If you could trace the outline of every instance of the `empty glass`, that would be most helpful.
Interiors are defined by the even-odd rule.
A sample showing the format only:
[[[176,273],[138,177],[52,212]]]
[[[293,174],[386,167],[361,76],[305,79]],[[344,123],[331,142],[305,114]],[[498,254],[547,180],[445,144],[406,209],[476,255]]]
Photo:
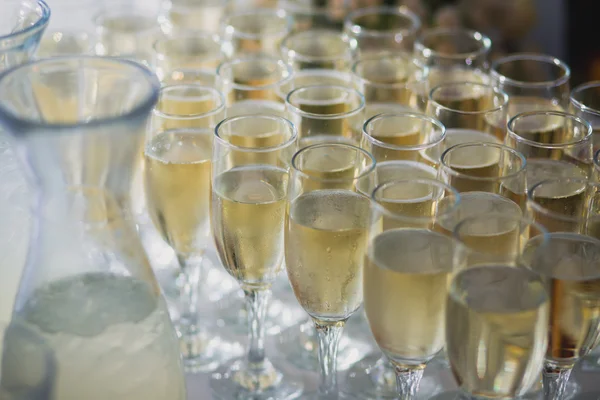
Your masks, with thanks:
[[[284,39],[281,45],[281,56],[284,61],[292,66],[295,72],[306,69],[330,69],[340,71],[349,71],[354,54],[356,50],[356,42],[349,39],[347,35],[333,30],[321,29],[310,30],[293,33]]]
[[[509,113],[510,118],[522,112],[539,110],[543,111],[547,110],[562,111],[568,106],[570,90],[570,69],[564,62],[551,56],[540,54],[521,53],[507,56],[496,60],[492,63],[490,71],[490,80],[493,85],[508,94],[510,98]]]
[[[290,33],[292,24],[291,19],[284,10],[270,9],[251,9],[229,14],[223,19],[221,29],[221,35],[226,53],[231,56],[238,57],[251,54],[258,54],[267,55],[275,57],[279,57],[279,50],[282,40]]]
[[[512,118],[508,124],[508,132],[505,140],[505,144],[523,154],[527,160],[527,183],[529,187],[542,180],[555,177],[576,178],[587,178],[591,175],[592,159],[592,129],[589,123],[582,119],[571,114],[555,111],[532,111],[519,114]]]
[[[378,53],[405,51],[411,52],[418,32],[421,27],[421,23],[418,16],[405,7],[368,7],[358,9],[348,14],[344,23],[344,31],[348,36],[356,41],[361,57],[371,53],[380,54]]]
[[[178,342],[159,288],[138,237],[130,212],[131,179],[142,149],[147,120],[158,98],[159,82],[149,70],[137,63],[113,58],[78,56],[45,59],[16,68],[0,76],[0,124],[13,136],[26,172],[37,188],[33,210],[35,221],[25,269],[15,304],[13,319],[37,330],[55,353],[59,373],[56,385],[56,398],[117,399],[186,399],[186,393]],[[92,369],[94,374],[81,374]]]

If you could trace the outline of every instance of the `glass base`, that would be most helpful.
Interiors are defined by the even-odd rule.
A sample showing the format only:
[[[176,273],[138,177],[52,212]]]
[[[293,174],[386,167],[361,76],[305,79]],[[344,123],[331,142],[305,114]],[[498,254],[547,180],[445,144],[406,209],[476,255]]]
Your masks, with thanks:
[[[322,396],[317,392],[310,392],[308,393],[307,393],[302,396],[302,400],[331,400],[335,399],[336,400],[353,400],[356,398],[352,397],[351,397],[347,394],[342,392],[338,393],[337,397],[327,396]]]
[[[437,395],[431,398],[431,400],[469,400],[468,396],[465,396],[464,392],[458,391],[449,391]],[[563,400],[571,400],[578,394],[579,390],[579,385],[575,382],[570,381],[567,386]],[[532,392],[520,397],[515,398],[517,399],[522,400],[543,400],[543,393],[541,390],[539,391]]]
[[[291,327],[278,336],[277,341],[277,347],[279,356],[297,368],[304,370],[315,371],[319,371],[320,367],[318,359],[318,345],[313,322],[309,320],[302,323],[302,324]],[[340,340],[338,349],[337,362],[337,371],[345,371],[374,349],[366,342],[354,339],[349,335],[348,329],[346,329]]]
[[[353,365],[348,371],[343,389],[343,392],[354,395],[353,397],[367,400],[394,399],[398,397],[395,373],[391,366],[383,356],[381,352],[376,352],[370,354],[366,357]]]
[[[182,356],[185,372],[192,373],[208,372],[213,370],[227,361],[240,356],[244,353],[244,348],[240,343],[232,342],[227,342],[216,336],[203,333],[199,333],[195,335],[182,335],[179,331],[180,341],[180,351]]]
[[[276,370],[268,360],[265,366],[261,370],[254,373],[249,373],[249,367],[245,359],[238,359],[220,368],[212,374],[210,382],[211,389],[215,398],[225,400],[285,400],[298,398],[302,393],[303,386],[299,381],[295,381],[291,376],[285,375],[280,371]]]

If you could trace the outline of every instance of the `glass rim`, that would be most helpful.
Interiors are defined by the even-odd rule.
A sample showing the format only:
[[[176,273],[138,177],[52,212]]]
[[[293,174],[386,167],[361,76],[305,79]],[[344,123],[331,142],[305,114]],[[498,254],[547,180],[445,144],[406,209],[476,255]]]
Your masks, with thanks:
[[[371,201],[375,204],[377,211],[393,219],[407,221],[422,221],[424,222],[437,220],[441,218],[446,218],[455,213],[459,208],[461,204],[461,195],[456,189],[445,183],[434,178],[423,178],[409,179],[399,179],[387,181],[376,186],[373,190],[370,197]],[[387,188],[400,184],[410,183],[408,182],[415,182],[434,186],[450,193],[454,199],[452,206],[441,214],[436,214],[428,217],[418,216],[399,215],[399,214],[389,210],[382,205],[378,199],[377,194]]]
[[[212,87],[194,83],[183,83],[179,84],[172,84],[163,86],[160,90],[159,97],[159,102],[162,95],[167,91],[171,89],[198,89],[205,90],[217,95],[220,102],[217,106],[209,111],[196,114],[187,114],[185,115],[169,113],[162,111],[155,107],[153,111],[153,114],[160,117],[168,118],[174,120],[192,120],[217,114],[220,112],[225,110],[225,100],[223,94],[218,90]]]
[[[298,71],[294,71],[293,75],[290,81],[293,81],[299,78],[315,77],[332,78],[338,80],[341,87],[345,82],[349,88],[353,88],[352,83],[352,77],[350,73],[343,71],[339,71],[331,69],[319,68],[311,68],[307,69],[303,69]],[[303,86],[298,86],[290,88],[284,88],[281,85],[277,90],[278,97],[285,103],[288,94],[295,89]]]
[[[600,149],[598,149],[595,153],[593,157],[593,162],[596,168],[596,169],[600,169]]]
[[[148,94],[126,113],[87,121],[78,121],[71,123],[40,122],[25,116],[20,116],[4,106],[0,100],[0,119],[6,120],[13,124],[23,125],[29,130],[35,130],[40,134],[47,130],[59,131],[77,129],[83,126],[88,127],[96,127],[114,123],[118,123],[141,117],[150,112],[158,100],[160,89],[160,84],[155,74],[137,61],[114,57],[105,57],[93,55],[72,55],[39,59],[7,70],[0,73],[0,87],[4,78],[11,75],[33,70],[45,65],[61,64],[65,62],[78,63],[80,68],[82,63],[99,62],[108,65],[127,67],[131,73],[143,76],[149,87]]]
[[[291,16],[283,9],[257,8],[255,9],[247,9],[228,14],[221,20],[222,29],[225,33],[225,35],[231,35],[232,37],[248,39],[259,39],[268,36],[275,36],[279,35],[284,36],[290,32],[293,22]],[[283,29],[271,32],[261,33],[250,33],[241,31],[231,23],[232,18],[237,18],[251,16],[260,16],[262,15],[269,15],[285,21],[285,25]]]
[[[153,50],[158,54],[164,54],[168,51],[163,50],[159,50],[158,46],[168,43],[174,42],[178,42],[182,40],[188,41],[199,42],[200,40],[207,39],[216,44],[219,50],[221,50],[220,36],[215,33],[200,31],[201,32],[181,31],[176,32],[176,33],[156,39],[152,45]]]
[[[214,138],[222,145],[237,151],[252,153],[265,153],[280,150],[290,146],[297,140],[297,130],[294,124],[286,118],[280,116],[269,114],[254,114],[250,115],[241,115],[228,117],[219,122],[214,129]],[[291,133],[290,137],[284,142],[274,146],[255,148],[235,145],[223,138],[220,134],[221,130],[228,124],[245,119],[264,119],[276,121],[285,125]]]
[[[409,55],[405,53],[386,53],[388,54],[370,55],[358,58],[352,63],[351,70],[352,75],[363,83],[366,83],[371,86],[377,88],[392,88],[394,89],[407,88],[416,83],[425,82],[427,78],[425,74],[417,78],[410,78],[405,82],[382,83],[378,82],[374,82],[370,79],[365,77],[357,72],[357,69],[362,65],[367,62],[389,60],[400,60],[405,61],[415,69],[411,73],[411,75],[417,72],[421,72],[428,68],[421,65]]]
[[[592,127],[587,121],[580,117],[563,111],[543,110],[538,110],[536,111],[530,111],[519,113],[514,116],[508,121],[507,128],[507,136],[509,135],[518,142],[521,143],[526,144],[532,147],[550,149],[560,149],[571,146],[576,146],[592,139],[593,132]],[[541,115],[561,117],[563,119],[569,119],[578,123],[586,128],[587,134],[580,139],[558,144],[536,142],[532,140],[524,138],[519,134],[514,131],[514,126],[519,119],[530,117],[530,116]]]
[[[569,216],[552,210],[539,204],[533,196],[536,189],[543,185],[562,182],[571,183],[576,183],[580,184],[584,187],[583,191],[587,191],[590,186],[595,187],[600,189],[600,184],[589,179],[577,178],[566,178],[552,178],[543,180],[533,185],[527,192],[527,205],[532,208],[537,212],[561,221],[572,222],[588,221],[588,220],[600,218],[600,216],[592,217],[584,215],[580,217],[574,216]]]
[[[570,103],[581,111],[587,113],[600,117],[600,110],[592,108],[586,105],[580,100],[575,97],[575,95],[585,90],[592,88],[597,88],[600,92],[600,80],[595,80],[597,81],[592,81],[581,84],[572,89],[570,96]]]
[[[223,82],[229,82],[221,74],[224,68],[229,67],[233,72],[233,67],[240,64],[252,62],[257,62],[268,61],[284,70],[287,75],[279,79],[275,82],[262,85],[254,86],[243,84],[235,83],[233,79],[228,83],[234,89],[239,90],[250,91],[270,89],[275,89],[288,82],[293,79],[293,70],[290,65],[277,58],[263,55],[251,55],[231,59],[229,60],[225,60],[218,65],[216,69],[216,76]]]
[[[32,24],[20,30],[6,34],[0,34],[0,41],[20,39],[21,38],[37,32],[45,28],[48,24],[52,13],[51,9],[47,3],[43,0],[36,0],[36,4],[41,8],[41,15],[39,15],[37,20]],[[5,51],[14,47],[8,47]]]
[[[475,58],[485,55],[490,52],[492,44],[492,40],[487,36],[478,31],[464,28],[431,28],[423,32],[416,38],[414,46],[416,51],[423,54],[424,58],[434,58],[459,60]],[[458,36],[458,34],[471,38],[476,42],[482,44],[481,48],[475,51],[460,53],[443,53],[425,46],[424,41],[433,36]]]
[[[109,7],[105,5],[96,12],[93,18],[93,21],[96,26],[100,24],[100,21],[109,16],[120,15],[139,17],[150,17],[158,21],[159,14],[154,12],[149,12],[146,8],[135,5],[127,7],[123,4],[120,4],[114,8],[114,4]],[[161,26],[157,23],[140,31],[130,32],[126,33],[135,36],[140,36],[145,35],[149,32],[156,32],[161,31]]]
[[[434,103],[435,107],[439,109],[451,112],[455,114],[468,115],[482,115],[497,112],[503,109],[508,109],[509,96],[501,89],[489,84],[469,81],[454,81],[442,83],[436,86],[429,91],[428,100]],[[501,104],[485,110],[477,111],[466,111],[454,109],[441,104],[436,100],[433,99],[434,92],[447,87],[455,86],[459,86],[461,85],[467,85],[481,87],[492,90],[493,95],[502,100]]]
[[[391,150],[406,151],[420,151],[435,147],[443,142],[447,133],[445,126],[438,120],[428,115],[417,112],[408,111],[406,112],[386,112],[377,114],[367,119],[363,125],[362,133],[362,137],[379,147]],[[416,119],[430,123],[434,127],[438,128],[440,132],[440,136],[438,140],[424,144],[400,146],[384,142],[377,139],[368,133],[368,129],[371,124],[377,121],[394,117],[398,117]]]
[[[352,182],[360,180],[373,172],[376,166],[376,161],[370,152],[357,146],[347,143],[342,143],[338,142],[336,143],[319,143],[304,147],[296,152],[293,156],[291,162],[291,166],[295,173],[300,175],[305,178],[313,181],[333,183]],[[306,152],[321,147],[331,147],[344,148],[355,151],[361,154],[371,161],[369,167],[357,176],[350,178],[320,178],[306,173],[297,166],[298,158]]]
[[[410,34],[416,34],[421,27],[421,22],[419,17],[406,6],[395,7],[385,6],[371,6],[357,9],[349,13],[344,20],[344,28],[355,35],[359,36],[382,37],[396,34],[399,32],[406,32]],[[371,14],[384,14],[404,17],[412,23],[412,26],[400,29],[391,29],[383,31],[365,28],[354,21],[357,18],[363,17]]]
[[[501,181],[518,177],[521,174],[525,174],[527,165],[526,157],[518,151],[501,143],[483,142],[466,142],[464,143],[459,143],[452,146],[443,151],[440,157],[440,167],[445,172],[456,177],[459,177],[474,181],[486,182]],[[457,149],[468,147],[492,147],[511,154],[521,161],[521,167],[516,171],[506,175],[495,177],[485,177],[473,176],[457,171],[451,166],[446,164],[445,159],[446,155]]]
[[[534,237],[543,236],[546,244],[548,240],[548,231],[544,226],[531,218],[527,216],[521,216],[517,217],[508,215],[498,212],[492,212],[490,213],[484,213],[476,215],[472,215],[462,219],[458,223],[452,230],[452,236],[464,246],[468,247],[470,246],[465,245],[462,239],[460,232],[461,228],[474,221],[486,219],[500,219],[517,221],[521,224],[525,224],[529,226],[533,226],[541,233]],[[521,254],[521,251],[517,252]]]
[[[280,46],[281,55],[286,55],[287,57],[291,51],[294,55],[290,59],[307,62],[316,61],[333,61],[340,60],[351,61],[353,58],[353,53],[352,44],[347,34],[332,29],[322,28],[313,28],[308,30],[292,32],[284,38]],[[347,45],[342,54],[330,56],[313,56],[298,52],[289,47],[289,42],[292,40],[302,36],[309,36],[320,34],[338,38]]]
[[[502,83],[508,83],[513,86],[521,88],[541,88],[549,86],[556,87],[566,83],[570,80],[571,71],[568,65],[563,61],[558,58],[549,55],[537,53],[516,53],[498,59],[492,62],[490,69],[490,77],[495,78]],[[556,79],[545,81],[532,81],[534,82],[521,81],[506,77],[498,72],[498,67],[503,64],[510,63],[517,61],[533,61],[546,64],[551,64],[557,67],[563,71],[563,75]]]
[[[285,99],[285,103],[286,107],[290,108],[292,112],[302,117],[307,117],[313,119],[319,119],[326,120],[344,118],[353,116],[364,110],[365,106],[365,100],[363,94],[353,88],[339,85],[324,84],[308,85],[295,88],[288,93]],[[308,90],[314,89],[315,88],[332,88],[339,89],[347,93],[351,93],[359,99],[358,107],[346,112],[333,114],[318,114],[304,111],[290,102],[290,98],[296,94]]]

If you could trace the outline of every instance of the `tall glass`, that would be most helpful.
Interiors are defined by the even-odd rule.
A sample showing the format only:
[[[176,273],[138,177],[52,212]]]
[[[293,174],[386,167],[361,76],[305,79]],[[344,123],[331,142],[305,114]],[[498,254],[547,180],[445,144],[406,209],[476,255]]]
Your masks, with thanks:
[[[288,86],[293,76],[292,68],[279,59],[267,56],[259,56],[255,55],[233,59],[222,63],[217,69],[217,74],[221,80],[228,108],[227,115],[231,116],[261,114],[267,113],[285,117],[285,107],[281,98],[282,89]]]
[[[582,119],[571,114],[555,111],[532,111],[519,114],[512,118],[508,124],[508,132],[505,140],[505,144],[523,154],[527,160],[527,179],[529,187],[542,180],[557,177],[573,178],[577,179],[581,178],[585,179],[589,177],[591,173],[593,152],[592,129],[589,123]]]
[[[36,55],[39,58],[55,56],[68,55],[86,54],[90,55],[94,53],[95,43],[94,23],[93,19],[98,10],[98,2],[93,0],[54,0],[52,3],[52,17],[48,28],[43,37]]]
[[[401,51],[412,51],[417,34],[421,27],[421,22],[417,15],[405,7],[369,7],[358,9],[348,14],[344,23],[344,32],[352,39],[356,40],[361,57],[369,54],[373,55],[390,52],[395,53]]]
[[[486,84],[467,82],[451,82],[442,84],[432,89],[429,96],[426,110],[427,114],[439,119],[449,130],[462,130],[482,132],[496,137],[500,143],[505,139],[509,98],[505,93],[498,89]]]
[[[130,211],[131,178],[142,147],[148,118],[158,98],[159,84],[154,74],[138,63],[112,58],[78,56],[45,59],[13,69],[0,77],[0,123],[14,138],[27,173],[36,186],[34,209],[35,223],[29,249],[27,262],[15,304],[13,317],[40,333],[55,353],[58,371],[56,398],[117,399],[186,399],[186,393],[178,343],[165,303],[136,231]]]
[[[434,179],[406,179],[383,183],[376,187],[372,194],[374,202],[372,216],[375,222],[371,224],[369,244],[365,262],[363,286],[367,319],[376,342],[395,369],[399,399],[411,399],[415,398],[425,366],[444,347],[443,310],[448,281],[452,275],[455,246],[452,237],[436,232],[436,224],[454,214],[459,206],[460,196],[454,189]]]
[[[220,63],[224,61],[225,55],[223,54],[219,37],[215,34],[195,32],[196,33],[182,33],[159,39],[153,45],[154,54],[153,61],[153,66],[160,80],[162,81],[176,70],[194,70],[205,71],[216,73],[216,70]]]
[[[543,111],[547,110],[564,111],[569,104],[570,84],[570,68],[562,61],[549,55],[524,53],[510,55],[496,60],[491,64],[490,75],[491,84],[507,93],[510,97],[509,118],[519,113],[538,110]]]
[[[285,239],[285,258],[287,272],[295,294],[300,304],[313,319],[319,340],[319,359],[321,366],[321,381],[315,398],[322,399],[337,398],[336,360],[339,340],[346,321],[362,304],[361,277],[370,221],[369,214],[370,200],[356,192],[356,184],[363,179],[368,179],[376,165],[370,154],[352,145],[336,143],[326,143],[306,147],[296,153],[292,161]]]
[[[417,96],[419,88],[426,75],[408,54],[395,54],[393,55],[384,55],[360,58],[352,65],[352,71],[357,89],[364,94],[367,106],[374,104],[398,104],[417,109],[419,105]]]
[[[544,400],[564,400],[568,380],[574,365],[600,343],[600,306],[600,293],[597,289],[600,282],[600,240],[578,233],[557,232],[548,234],[548,245],[541,249],[539,237],[533,238],[527,245],[524,252],[524,259],[527,266],[541,277],[550,295],[550,323],[545,329],[548,343],[543,374]]]
[[[572,90],[570,96],[570,107],[569,112],[586,120],[591,124],[593,131],[594,151],[600,150],[600,81],[594,81],[579,85]]]
[[[201,321],[200,311],[207,308],[208,294],[199,292],[206,291],[207,269],[201,267],[209,240],[210,229],[211,163],[214,127],[224,118],[225,110],[224,100],[217,90],[197,85],[177,85],[163,88],[150,125],[144,155],[144,185],[147,210],[154,225],[163,239],[174,251],[179,268],[178,277],[174,281],[177,291],[178,313],[172,315],[180,337],[181,349],[186,369],[190,371],[206,371],[214,369],[227,355],[215,334],[207,332],[207,324]],[[165,281],[166,289],[174,284]]]
[[[363,95],[355,90],[344,86],[330,85],[312,85],[298,88],[291,91],[286,98],[286,108],[290,119],[298,128],[300,148],[315,143],[322,143],[331,140],[335,141],[341,138],[350,143],[357,144],[360,139],[360,129],[363,122],[365,105]]]
[[[438,178],[454,188],[460,193],[469,192],[483,192],[499,194],[513,201],[525,212],[526,208],[526,192],[527,188],[526,161],[524,156],[513,149],[503,145],[492,143],[471,142],[452,146],[441,155]]]
[[[157,20],[158,15],[148,8],[133,7],[127,2],[106,2],[95,19],[97,41],[95,51],[97,55],[124,58],[134,60],[147,65],[151,65],[153,54],[153,44],[160,37],[161,33]]]
[[[284,10],[270,9],[251,9],[229,14],[222,19],[221,34],[225,51],[229,55],[236,57],[252,54],[260,54],[278,57],[280,47],[282,40],[291,32],[292,22],[290,17]]]
[[[333,30],[323,29],[312,29],[291,34],[282,41],[280,51],[282,59],[287,63],[291,65],[295,72],[306,69],[330,69],[340,71],[347,71],[350,69],[353,57],[356,50],[356,42],[349,39],[347,35]]]
[[[230,0],[162,0],[159,20],[162,31],[168,35],[176,34],[182,32],[198,31],[214,33],[219,33],[220,27],[220,22],[228,11]]]
[[[25,177],[18,166],[15,154],[2,127],[0,127],[0,168],[3,172],[0,178],[0,217],[3,221],[0,225],[0,234],[4,239],[0,241],[0,251],[7,266],[11,264],[11,268],[3,268],[0,274],[0,321],[10,321],[15,294],[25,262],[30,221],[30,211],[28,207],[30,196]],[[50,9],[44,1],[33,2],[17,0],[3,2],[0,18],[0,72],[24,63],[33,58],[50,18]]]
[[[489,265],[473,265],[459,271],[452,281],[448,290],[446,309],[446,346],[454,377],[459,384],[462,393],[450,398],[483,399],[493,398],[504,399],[514,399],[525,394],[538,382],[547,345],[547,333],[550,310],[549,295],[541,277],[526,269],[500,263]]]
[[[417,63],[428,69],[428,84],[424,91],[425,95],[429,90],[443,83],[460,82],[488,83],[487,72],[489,68],[489,55],[492,43],[490,38],[478,32],[461,28],[434,28],[426,30],[417,37],[414,48],[414,55]]]
[[[284,227],[288,193],[288,171],[292,155],[296,148],[297,130],[289,121],[281,117],[264,115],[228,117],[217,126],[213,151],[212,209],[211,218],[213,232],[218,254],[225,268],[239,283],[246,297],[248,314],[248,353],[246,358],[220,368],[212,377],[211,388],[221,398],[285,399],[297,397],[302,391],[301,386],[288,376],[275,369],[264,354],[265,318],[272,285],[283,266],[284,250]],[[279,141],[266,144],[257,138],[275,133]]]
[[[410,112],[387,113],[376,115],[365,122],[362,134],[361,147],[370,152],[378,163],[391,160],[406,160],[419,162],[432,166],[436,166],[443,150],[443,144],[446,133],[445,127],[437,120],[422,114]]]

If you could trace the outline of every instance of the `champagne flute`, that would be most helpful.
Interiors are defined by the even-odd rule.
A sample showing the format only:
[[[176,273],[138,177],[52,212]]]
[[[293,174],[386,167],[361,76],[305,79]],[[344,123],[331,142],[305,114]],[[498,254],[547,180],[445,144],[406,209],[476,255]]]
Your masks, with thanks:
[[[226,100],[228,109],[227,116],[249,115],[266,113],[285,117],[285,109],[280,94],[284,87],[288,87],[293,76],[293,71],[290,66],[279,59],[267,56],[256,55],[237,58],[223,62],[217,69],[217,74],[222,81],[223,91],[227,96]]]
[[[356,50],[356,42],[349,39],[347,35],[333,30],[323,29],[313,29],[304,31],[292,33],[283,40],[280,51],[282,59],[287,63],[291,65],[295,72],[306,69],[329,69],[343,72],[350,69],[353,57]]]
[[[193,371],[205,371],[213,369],[228,356],[223,343],[208,332],[200,320],[200,306],[208,300],[199,294],[202,279],[206,279],[206,273],[201,266],[210,233],[209,218],[212,142],[212,130],[224,116],[225,107],[222,96],[214,89],[197,85],[164,86],[152,117],[144,155],[143,171],[146,206],[151,220],[163,239],[174,251],[180,268],[177,283],[179,306],[179,315],[174,316],[186,369]],[[171,282],[166,282],[167,294]]]
[[[435,231],[435,225],[441,220],[448,218],[458,210],[460,196],[454,189],[434,179],[407,179],[387,182],[376,187],[372,194],[374,202],[372,218],[381,224],[371,223],[370,241],[365,263],[363,287],[365,300],[365,310],[370,327],[376,342],[395,369],[400,399],[412,399],[416,395],[425,366],[444,346],[443,334],[444,304],[447,284],[452,272],[452,262],[454,251],[454,240],[449,236]]]
[[[361,146],[372,154],[377,162],[392,160],[409,160],[424,163],[432,166],[436,166],[442,152],[442,147],[446,134],[445,127],[435,119],[422,114],[411,112],[386,113],[377,115],[364,122]]]
[[[344,86],[330,85],[312,85],[291,90],[286,99],[286,109],[290,118],[298,128],[299,134],[299,146],[303,147],[317,142],[321,143],[342,138],[348,142],[354,144],[358,143],[360,135],[360,126],[363,122],[365,105],[363,95],[356,90]]]
[[[547,331],[549,316],[549,298],[545,285],[536,274],[524,268],[516,268],[512,265],[493,264],[489,265],[473,265],[461,270],[455,276],[448,291],[446,310],[446,346],[453,374],[462,392],[458,396],[443,394],[432,399],[453,398],[481,399],[486,398],[512,399],[527,393],[538,381],[544,362],[544,356],[547,345]],[[535,237],[544,239],[544,235]]]
[[[509,95],[510,99],[508,112],[509,118],[526,111],[546,110],[563,111],[567,107],[569,100],[570,82],[570,68],[562,61],[549,55],[525,53],[518,53],[495,60],[491,65],[490,74],[491,84],[497,87]]]
[[[362,57],[353,64],[352,71],[358,90],[364,94],[367,106],[374,104],[399,104],[416,109],[418,107],[417,90],[425,76],[423,71],[408,54],[379,55],[381,56]]]
[[[591,175],[592,153],[592,129],[589,123],[582,119],[573,115],[557,111],[531,111],[516,115],[508,122],[508,131],[505,141],[506,145],[515,149],[525,156],[527,160],[527,180],[529,187],[542,180],[555,177],[580,178],[586,179]]]
[[[221,62],[225,59],[221,46],[219,37],[215,34],[195,32],[193,33],[182,33],[159,39],[153,44],[154,55],[153,66],[158,77],[162,82],[167,77],[172,75],[174,71],[182,69],[197,70],[206,71],[216,73],[216,69]]]
[[[253,54],[260,54],[278,57],[280,45],[283,39],[290,33],[292,26],[292,21],[290,16],[283,10],[258,8],[231,13],[225,16],[221,23],[221,35],[223,40],[225,52],[230,55],[236,57]]]
[[[286,268],[294,293],[300,304],[313,319],[319,340],[319,360],[321,367],[321,380],[318,391],[314,397],[321,399],[337,398],[336,358],[339,340],[346,321],[361,305],[362,299],[361,277],[369,223],[370,200],[355,191],[358,180],[368,179],[375,167],[375,162],[369,153],[352,145],[337,143],[325,143],[305,147],[294,155],[290,180],[288,214],[286,224],[285,253]]]
[[[528,195],[528,206],[531,216],[538,222],[543,225],[551,232],[572,232],[582,234],[600,239],[600,216],[599,212],[600,184],[587,179],[563,178],[552,178],[537,183],[530,188]]]
[[[344,22],[344,31],[348,36],[356,41],[361,57],[370,53],[374,55],[388,52],[395,53],[399,51],[412,51],[417,34],[421,27],[421,22],[418,16],[406,7],[368,7],[355,10],[348,14]]]
[[[218,33],[220,28],[220,22],[227,12],[229,8],[230,0],[162,0],[159,20],[162,31],[167,35],[175,34],[182,32],[199,31],[200,29],[205,32]]]
[[[300,396],[302,386],[275,368],[265,356],[264,340],[265,332],[265,318],[272,285],[277,275],[281,271],[284,255],[284,232],[289,164],[296,147],[297,132],[292,123],[281,117],[265,115],[248,115],[227,118],[217,125],[213,151],[212,210],[211,217],[213,232],[218,254],[227,272],[239,282],[247,301],[248,323],[248,353],[246,358],[235,360],[232,364],[223,366],[212,375],[211,388],[219,398],[288,399]],[[251,139],[278,131],[279,143],[266,143]],[[239,141],[241,136],[249,139]]]
[[[600,81],[594,81],[582,84],[576,87],[571,91],[570,98],[570,112],[588,121],[591,125],[594,133],[593,137],[594,147],[594,151],[600,150]]]
[[[151,64],[152,58],[152,47],[155,41],[160,37],[161,33],[158,23],[158,14],[153,12],[148,8],[133,7],[127,2],[107,2],[94,20],[97,38],[95,51],[97,55],[117,57],[135,60],[147,66]]]
[[[573,367],[579,359],[587,355],[600,341],[600,291],[598,287],[600,283],[600,240],[579,233],[561,232],[553,232],[548,235],[548,245],[541,249],[541,239],[537,237],[530,240],[525,249],[523,258],[527,266],[542,278],[550,294],[550,324],[545,329],[548,341],[543,374],[544,399],[561,400],[565,398],[565,390]]]
[[[439,119],[448,130],[461,129],[482,132],[494,136],[500,141],[504,140],[506,133],[508,102],[508,96],[500,90],[489,85],[471,82],[448,82],[435,87],[430,92],[426,110],[427,114]]]
[[[541,235],[546,235],[547,231],[542,225],[527,217],[521,217],[517,215],[507,215],[494,212],[489,212],[466,218],[459,222],[453,230],[453,237],[463,245],[459,247],[460,259],[466,267],[489,265],[519,266],[521,262],[521,255],[524,248],[529,239]]]
[[[526,210],[526,192],[527,186],[526,161],[524,156],[512,148],[499,144],[491,143],[473,142],[455,145],[445,150],[441,157],[438,178],[455,188],[459,193],[470,192],[483,192],[499,194],[513,201],[524,211]]]

